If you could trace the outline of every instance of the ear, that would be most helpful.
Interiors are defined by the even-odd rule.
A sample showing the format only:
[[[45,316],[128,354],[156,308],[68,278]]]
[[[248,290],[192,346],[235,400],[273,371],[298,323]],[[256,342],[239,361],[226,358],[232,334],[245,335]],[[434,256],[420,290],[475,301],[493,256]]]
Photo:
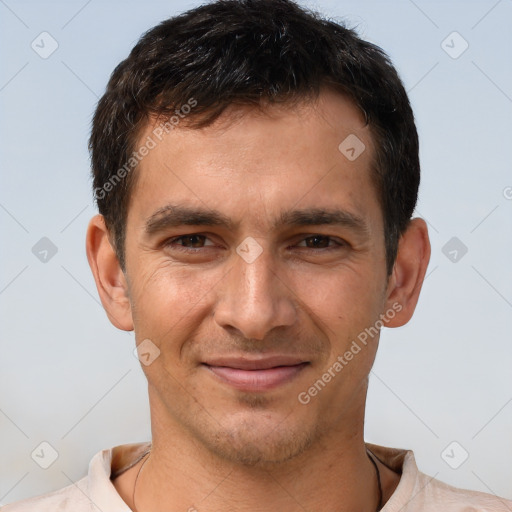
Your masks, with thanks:
[[[133,330],[133,323],[127,283],[126,278],[120,266],[118,259],[109,239],[109,234],[102,215],[96,215],[91,220],[87,229],[86,244],[87,257],[93,274],[101,301],[110,321],[115,327],[127,331]]]
[[[411,219],[408,227],[401,237],[399,243],[398,252],[392,274],[389,279],[386,295],[386,307],[394,310],[397,314],[386,322],[386,327],[398,327],[407,323],[414,313],[430,258],[431,250],[426,222],[420,218]]]

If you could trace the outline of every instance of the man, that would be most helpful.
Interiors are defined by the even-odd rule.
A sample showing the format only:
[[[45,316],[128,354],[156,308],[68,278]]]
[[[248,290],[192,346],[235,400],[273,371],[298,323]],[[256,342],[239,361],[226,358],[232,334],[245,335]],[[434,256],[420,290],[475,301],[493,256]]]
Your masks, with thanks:
[[[419,183],[418,141],[411,107],[397,73],[380,49],[359,39],[352,31],[306,11],[288,0],[221,0],[165,21],[144,35],[128,57],[115,70],[96,111],[90,141],[95,193],[100,213],[91,220],[87,235],[87,254],[106,313],[116,328],[135,332],[140,360],[147,379],[151,413],[152,443],[116,447],[98,453],[91,462],[88,476],[65,489],[5,507],[6,512],[43,511],[302,511],[332,512],[512,510],[512,502],[491,495],[454,488],[418,472],[412,452],[364,443],[363,432],[368,376],[375,358],[381,328],[405,325],[413,315],[431,253],[426,223],[413,215]]]

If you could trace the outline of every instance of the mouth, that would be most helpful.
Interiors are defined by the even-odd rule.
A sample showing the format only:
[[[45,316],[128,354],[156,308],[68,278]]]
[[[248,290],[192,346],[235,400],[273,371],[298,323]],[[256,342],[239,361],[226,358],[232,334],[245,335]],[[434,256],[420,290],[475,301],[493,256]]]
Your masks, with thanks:
[[[201,363],[220,380],[237,389],[248,392],[261,392],[273,389],[294,379],[310,362],[287,356],[274,356],[257,359],[237,358],[226,358],[214,359]]]

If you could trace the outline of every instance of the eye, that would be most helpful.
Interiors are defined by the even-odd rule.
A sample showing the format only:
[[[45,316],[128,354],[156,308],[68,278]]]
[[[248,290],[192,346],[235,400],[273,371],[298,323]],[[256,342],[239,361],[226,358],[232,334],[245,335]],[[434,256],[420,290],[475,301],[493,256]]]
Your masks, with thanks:
[[[215,247],[215,245],[206,235],[194,233],[183,235],[166,240],[163,245],[167,248],[180,251],[192,253],[196,253],[203,249],[210,247]],[[314,234],[302,239],[295,247],[298,247],[317,252],[325,252],[342,249],[347,245],[343,240],[334,238],[330,236],[318,234]]]
[[[206,240],[210,240],[205,235],[197,234],[187,234],[167,240],[164,244],[166,247],[170,247],[180,249],[178,250],[192,251],[203,248]],[[214,245],[213,243],[210,245]]]
[[[332,237],[324,235],[316,234],[308,237],[302,240],[301,243],[305,242],[308,249],[319,249],[327,251],[331,250],[335,250],[344,247],[346,244],[342,240],[336,241]],[[334,245],[328,247],[331,241]],[[300,247],[300,244],[296,245]]]

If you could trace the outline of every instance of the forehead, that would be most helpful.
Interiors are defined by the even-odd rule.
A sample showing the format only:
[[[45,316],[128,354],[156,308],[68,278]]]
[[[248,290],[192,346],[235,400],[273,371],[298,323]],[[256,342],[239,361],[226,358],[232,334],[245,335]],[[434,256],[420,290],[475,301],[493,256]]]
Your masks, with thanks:
[[[259,222],[261,230],[275,227],[278,212],[290,211],[292,206],[309,207],[342,207],[355,216],[365,217],[365,210],[378,208],[378,202],[371,178],[374,146],[371,134],[360,111],[348,98],[329,90],[323,90],[316,100],[292,105],[273,105],[262,109],[246,106],[229,106],[213,124],[200,129],[188,128],[186,114],[182,113],[181,123],[167,132],[161,128],[168,119],[151,120],[139,138],[139,145],[151,140],[152,148],[139,164],[129,212],[129,221],[141,223],[169,204],[183,204],[223,212],[232,219]]]

